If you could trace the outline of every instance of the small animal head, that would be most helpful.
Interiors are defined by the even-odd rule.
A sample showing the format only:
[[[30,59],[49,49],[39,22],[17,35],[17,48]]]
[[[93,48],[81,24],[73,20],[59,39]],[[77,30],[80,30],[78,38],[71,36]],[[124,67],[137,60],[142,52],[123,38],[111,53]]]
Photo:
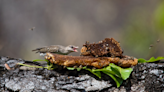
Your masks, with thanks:
[[[66,48],[68,51],[73,52],[79,52],[77,51],[78,47],[79,46],[70,45],[69,44]]]

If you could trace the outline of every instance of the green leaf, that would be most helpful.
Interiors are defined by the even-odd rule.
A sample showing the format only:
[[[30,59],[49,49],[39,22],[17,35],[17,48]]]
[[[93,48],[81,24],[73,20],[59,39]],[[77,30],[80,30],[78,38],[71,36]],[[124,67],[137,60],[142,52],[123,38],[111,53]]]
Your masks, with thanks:
[[[145,63],[149,60],[142,59],[144,58],[139,58],[138,61],[138,63]]]
[[[129,78],[130,75],[133,70],[132,68],[122,68],[112,63],[110,63],[109,66],[106,67],[102,69],[96,69],[92,71],[100,71],[104,72],[117,76],[119,78],[121,78],[125,80],[128,78]]]
[[[93,69],[93,71],[101,71],[104,72],[102,71],[108,72],[112,74],[114,74],[116,73],[111,70],[111,66],[107,66],[107,67],[100,69]]]
[[[40,68],[44,68],[41,66],[35,66],[26,64],[18,63],[16,64],[29,67]]]
[[[111,68],[116,74],[120,79],[120,75],[122,79],[127,80],[125,79],[129,78],[130,75],[133,70],[132,68],[122,68],[112,63],[110,63]]]
[[[127,80],[125,79],[129,78],[130,75],[133,70],[132,68],[122,68],[112,63],[110,63],[109,66],[106,67],[101,69],[92,69],[93,72],[99,72],[97,71],[101,72],[100,71],[110,76],[116,83],[117,87],[120,87],[121,83],[122,85],[123,80]]]
[[[123,79],[121,78],[119,78],[113,75],[108,72],[103,71],[103,73],[104,73],[110,76],[116,83],[117,87],[120,87],[121,83],[122,85]]]
[[[156,60],[153,56],[152,58],[150,58],[148,62],[153,62],[158,61],[164,59],[164,57],[157,57]]]
[[[138,59],[138,63],[141,63],[152,62],[158,61],[164,59],[164,57],[157,57],[156,59],[153,57],[152,57],[148,60],[144,60],[146,59],[140,58]]]
[[[40,59],[37,59],[33,60],[33,62],[42,61],[47,61],[45,62],[49,61],[45,59],[45,60]]]
[[[94,69],[86,68],[84,69],[87,70],[94,74],[95,75],[99,78],[101,79],[101,75],[100,71],[94,71]]]
[[[67,67],[68,70],[75,70],[75,68],[71,67]]]
[[[79,70],[80,72],[81,68],[76,68],[78,72]]]
[[[97,72],[99,71],[100,73],[100,71],[110,76],[116,83],[117,87],[120,87],[121,83],[122,85],[123,80],[120,76],[119,78],[116,73],[112,70],[110,64],[108,67],[101,69],[95,69],[92,71]]]
[[[80,71],[82,69],[88,70],[89,71],[95,75],[99,78],[101,78],[101,73],[98,71],[92,71],[94,70],[86,67],[78,68],[71,67],[67,67],[68,70],[73,70],[77,69],[77,71]]]
[[[52,70],[57,68],[57,66],[56,66],[51,63],[46,65],[48,66],[43,68],[45,68],[49,70]]]
[[[46,62],[50,62],[46,59],[45,60]]]

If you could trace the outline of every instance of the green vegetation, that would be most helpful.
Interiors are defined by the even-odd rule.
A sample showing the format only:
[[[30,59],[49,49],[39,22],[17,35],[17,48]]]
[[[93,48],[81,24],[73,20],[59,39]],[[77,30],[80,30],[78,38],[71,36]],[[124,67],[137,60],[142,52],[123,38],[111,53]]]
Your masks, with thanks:
[[[112,63],[110,63],[109,66],[105,67],[101,69],[92,69],[85,67],[79,68],[67,67],[68,70],[73,70],[77,69],[77,71],[80,71],[82,69],[88,70],[89,71],[98,77],[101,78],[101,72],[102,72],[110,76],[116,83],[117,87],[120,87],[121,83],[122,85],[123,80],[127,80],[125,79],[129,78],[130,75],[133,70],[132,68],[122,68]],[[146,60],[142,58],[138,59],[138,63],[143,63],[154,62],[164,59],[164,57],[158,57],[156,58],[152,57],[148,60]]]
[[[105,67],[101,69],[92,69],[85,67],[81,68],[89,71],[98,77],[101,78],[101,72],[105,73],[106,74],[112,78],[116,83],[117,87],[120,87],[121,83],[122,85],[123,80],[127,80],[125,79],[129,78],[130,75],[133,70],[132,68],[122,68],[112,63],[110,63],[109,66]],[[77,69],[78,72],[80,70],[80,68],[77,68],[67,67],[68,70],[73,70]]]
[[[86,66],[81,68],[77,67],[78,68],[71,67],[67,67],[68,70],[75,70],[80,71],[82,69],[87,70],[94,74],[95,75],[99,78],[101,78],[101,73],[103,73],[111,77],[116,83],[117,87],[120,87],[121,83],[122,85],[123,80],[127,80],[125,79],[129,78],[130,75],[133,70],[132,68],[122,68],[112,63],[110,63],[109,66],[105,67],[101,69],[91,69],[86,67]],[[46,60],[35,59],[37,60],[33,60],[33,62],[42,61],[46,61],[47,63],[47,67],[39,66],[35,66],[24,64],[19,63],[17,64],[25,66],[30,67],[41,68],[45,68],[49,70],[54,70],[52,69],[58,68],[52,64],[47,60],[45,59]],[[138,63],[145,63],[154,62],[164,59],[164,57],[158,57],[156,58],[152,57],[148,60],[144,60],[146,59],[140,58],[138,59]]]
[[[163,56],[163,48],[164,42],[163,44],[164,39],[164,35],[163,37],[164,31],[164,11],[163,13],[164,5],[164,1],[161,1],[160,3],[155,6],[155,8],[150,11],[150,8],[142,7],[138,7],[133,9],[135,10],[130,11],[126,22],[124,25],[124,27],[121,36],[122,40],[119,42],[121,42],[121,46],[126,52],[124,53],[128,55],[130,53],[131,56],[135,56],[137,58],[141,58],[148,59],[153,56],[157,57],[158,56]],[[159,42],[156,41],[159,40]],[[145,12],[146,11],[148,12]],[[150,47],[151,46],[153,47]]]
[[[148,60],[144,60],[146,59],[140,58],[138,59],[138,63],[145,63],[158,61],[164,59],[164,57],[158,57],[156,58],[152,57]]]

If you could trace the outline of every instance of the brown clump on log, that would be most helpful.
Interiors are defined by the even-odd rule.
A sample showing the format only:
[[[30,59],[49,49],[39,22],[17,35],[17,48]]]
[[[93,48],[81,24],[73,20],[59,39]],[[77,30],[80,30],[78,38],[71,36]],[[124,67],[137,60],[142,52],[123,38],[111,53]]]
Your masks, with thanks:
[[[88,42],[86,42],[83,46],[81,50],[81,55],[84,56],[91,56],[100,57],[104,56],[111,57],[123,57],[123,52],[120,46],[120,43],[118,42],[113,38],[105,38],[104,40],[100,41],[99,42],[99,43],[88,44],[90,43]]]
[[[92,66],[98,68],[102,68],[109,65],[111,63],[113,63],[119,66],[124,67],[128,67],[136,65],[138,62],[139,61],[135,58],[128,56],[124,56],[123,58],[115,57],[98,57],[96,58],[92,56],[73,56],[63,55],[48,53],[46,53],[45,59],[49,60],[50,62],[55,64],[69,67],[76,66]]]

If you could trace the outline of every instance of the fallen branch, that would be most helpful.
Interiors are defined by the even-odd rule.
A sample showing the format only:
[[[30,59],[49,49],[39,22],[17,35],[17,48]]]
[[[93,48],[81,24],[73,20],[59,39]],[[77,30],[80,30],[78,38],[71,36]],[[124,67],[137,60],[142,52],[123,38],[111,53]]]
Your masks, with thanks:
[[[111,63],[113,63],[119,66],[123,67],[127,67],[134,66],[138,63],[138,59],[128,56],[124,56],[123,58],[115,57],[96,57],[98,58],[91,56],[73,56],[63,55],[48,53],[46,53],[45,59],[49,60],[52,63],[59,65],[70,67],[75,66],[79,67],[80,66],[92,66],[98,68],[102,68],[109,65]]]

